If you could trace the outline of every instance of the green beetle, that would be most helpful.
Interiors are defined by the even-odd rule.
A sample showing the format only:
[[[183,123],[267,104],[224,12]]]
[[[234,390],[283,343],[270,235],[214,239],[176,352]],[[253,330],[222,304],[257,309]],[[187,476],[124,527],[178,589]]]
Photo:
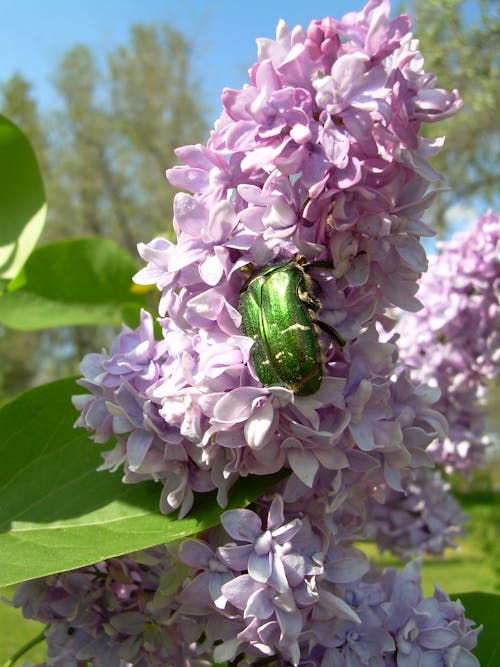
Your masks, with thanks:
[[[343,346],[346,342],[332,327],[315,319],[321,304],[314,294],[316,285],[306,269],[315,266],[329,266],[323,262],[307,262],[303,257],[282,261],[267,266],[253,273],[241,289],[238,308],[242,318],[242,332],[255,340],[251,353],[257,375],[265,386],[285,386],[300,395],[311,395],[319,389],[323,375],[323,362],[318,327],[326,331],[337,345]]]

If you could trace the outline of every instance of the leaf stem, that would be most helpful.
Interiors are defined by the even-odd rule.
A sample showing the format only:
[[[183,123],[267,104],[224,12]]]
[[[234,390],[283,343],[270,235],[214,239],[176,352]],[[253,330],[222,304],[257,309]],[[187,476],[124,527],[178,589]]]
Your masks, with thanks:
[[[5,662],[0,667],[12,667],[17,661],[20,658],[32,648],[39,643],[45,639],[45,632],[48,626],[45,626],[42,631],[23,646],[15,653]]]

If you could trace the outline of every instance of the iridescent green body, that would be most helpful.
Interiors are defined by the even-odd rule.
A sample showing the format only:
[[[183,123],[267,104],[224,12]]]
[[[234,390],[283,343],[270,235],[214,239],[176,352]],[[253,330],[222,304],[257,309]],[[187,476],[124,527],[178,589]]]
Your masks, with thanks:
[[[304,261],[292,260],[275,263],[253,274],[242,288],[238,307],[242,317],[242,332],[255,340],[251,353],[257,376],[265,386],[282,385],[301,395],[311,395],[319,389],[323,375],[323,361],[318,326],[325,330],[341,345],[345,343],[337,332],[327,325],[316,320],[315,313],[321,306],[314,294],[314,283],[306,270],[309,265]]]

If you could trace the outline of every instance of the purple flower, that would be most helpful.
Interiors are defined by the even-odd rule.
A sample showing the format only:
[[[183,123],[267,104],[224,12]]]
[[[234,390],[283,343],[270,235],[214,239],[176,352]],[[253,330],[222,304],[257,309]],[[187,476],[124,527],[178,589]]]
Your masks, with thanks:
[[[450,484],[445,484],[439,472],[419,470],[404,485],[404,493],[387,489],[383,502],[377,502],[373,497],[368,506],[368,531],[376,541],[381,550],[387,550],[406,558],[425,552],[435,555],[442,555],[447,547],[457,547],[453,539],[464,534],[464,524],[468,518],[461,512],[458,502],[449,494]]]
[[[480,218],[472,230],[458,234],[450,241],[439,245],[440,254],[431,261],[429,272],[421,279],[419,295],[425,304],[425,309],[416,314],[403,317],[398,328],[401,360],[413,369],[411,374],[420,381],[432,383],[439,391],[440,395],[435,407],[446,417],[449,424],[448,435],[435,441],[429,449],[435,461],[450,471],[456,470],[467,473],[481,462],[487,444],[484,399],[487,382],[498,378],[500,366],[500,309],[499,305],[500,263],[498,250],[500,242],[500,215],[489,212]]]
[[[364,10],[290,29],[280,21],[275,40],[258,40],[258,58],[243,89],[222,92],[223,111],[206,145],[186,146],[176,152],[184,164],[168,170],[170,182],[192,193],[178,193],[174,203],[175,243],[161,238],[138,247],[145,264],[135,281],[156,285],[161,294],[159,309],[160,340],[154,341],[151,316],[144,314],[136,331],[124,330],[108,354],[92,355],[82,363],[82,384],[91,395],[75,398],[82,425],[102,444],[115,435],[116,445],[105,453],[103,468],[123,467],[127,484],[151,478],[162,483],[161,512],[189,513],[196,493],[216,489],[218,503],[225,507],[232,484],[239,478],[290,469],[290,476],[274,493],[258,500],[251,508],[224,512],[219,526],[177,546],[177,555],[161,561],[153,599],[139,606],[129,601],[97,628],[82,621],[76,656],[107,655],[123,640],[113,659],[154,666],[159,655],[165,664],[202,665],[206,657],[247,667],[265,658],[275,665],[402,667],[446,656],[447,664],[474,665],[469,652],[476,638],[461,610],[440,594],[423,601],[414,568],[377,576],[353,542],[376,536],[404,554],[424,544],[422,533],[431,531],[428,548],[437,549],[451,537],[454,506],[429,507],[429,499],[443,498],[442,487],[417,470],[434,465],[427,449],[433,440],[447,438],[446,420],[435,409],[438,393],[410,375],[406,360],[399,359],[395,336],[389,342],[381,332],[394,327],[394,306],[412,312],[419,310],[418,282],[428,263],[420,239],[433,233],[420,219],[435,195],[428,188],[439,176],[427,162],[443,144],[419,137],[420,125],[453,115],[461,105],[458,95],[437,88],[434,76],[426,73],[406,16],[390,20],[388,1],[370,0]],[[317,319],[336,329],[347,342],[341,349],[317,329],[322,361],[322,383],[315,395],[301,396],[284,386],[263,386],[251,357],[252,339],[242,334],[239,296],[251,270],[303,256],[321,304]],[[63,603],[83,614],[74,596],[63,595]],[[97,582],[84,569],[83,581],[92,592]],[[419,518],[397,531],[408,513]],[[383,513],[398,501],[399,512]]]
[[[365,486],[376,485],[382,475],[388,485],[399,491],[407,469],[429,464],[424,447],[445,429],[419,393],[420,389],[396,375],[396,350],[393,344],[381,342],[376,325],[390,326],[389,306],[418,311],[417,281],[428,264],[419,238],[431,232],[420,219],[432,196],[427,189],[437,176],[426,162],[442,145],[418,137],[420,125],[452,114],[461,106],[457,94],[437,89],[434,77],[424,72],[406,16],[390,21],[388,2],[371,0],[362,12],[311,23],[307,30],[278,25],[276,40],[258,40],[258,62],[251,68],[248,86],[222,92],[223,111],[206,145],[183,147],[177,153],[187,163],[168,171],[170,181],[193,192],[177,194],[174,205],[175,243],[160,238],[138,248],[147,265],[136,276],[137,283],[158,285],[162,339],[154,342],[150,315],[143,315],[139,329],[122,333],[109,354],[92,355],[82,362],[83,384],[93,395],[74,400],[83,413],[77,424],[85,426],[99,443],[116,436],[116,448],[105,453],[104,469],[124,465],[126,483],[152,478],[162,482],[161,511],[188,513],[196,492],[217,489],[219,503],[225,506],[230,488],[240,476],[268,474],[289,467],[308,494],[323,479],[352,466],[373,471]],[[239,295],[250,269],[299,254],[309,261],[333,262],[333,268],[311,269],[322,307],[317,317],[340,332],[347,342],[342,351],[334,347],[326,334],[320,337],[324,360],[322,388],[313,396],[299,396],[283,386],[263,387],[249,355],[254,341],[242,334]]]
[[[399,575],[394,571],[389,571],[384,574],[383,584],[388,596],[386,627],[394,638],[397,650],[397,667],[407,667],[424,662],[472,667],[479,667],[479,661],[469,652],[475,646],[480,629],[472,630],[472,623],[464,618],[464,611],[460,602],[451,602],[448,596],[437,587],[432,598],[422,598],[420,579],[420,568],[417,562],[409,564]]]
[[[23,583],[17,588],[13,602],[14,606],[22,606],[24,615],[49,625],[46,634],[48,658],[47,665],[65,666],[69,665],[82,666],[89,660],[98,667],[123,667],[130,664],[142,667],[159,667],[166,664],[190,664],[202,667],[210,664],[202,659],[198,662],[192,643],[200,637],[201,626],[195,617],[175,617],[175,593],[184,573],[168,555],[166,549],[161,546],[128,556],[108,560],[77,570]],[[168,576],[170,592],[166,591],[166,576]]]
[[[227,533],[237,541],[237,545],[219,548],[220,558],[233,570],[246,571],[254,581],[268,584],[280,592],[286,592],[292,585],[297,585],[306,574],[311,574],[314,570],[313,564],[307,566],[304,558],[290,551],[291,541],[301,528],[300,521],[296,519],[285,524],[283,510],[283,501],[280,496],[276,496],[269,509],[267,528],[263,529],[260,517],[252,511],[245,509],[229,511],[222,514],[221,522]]]

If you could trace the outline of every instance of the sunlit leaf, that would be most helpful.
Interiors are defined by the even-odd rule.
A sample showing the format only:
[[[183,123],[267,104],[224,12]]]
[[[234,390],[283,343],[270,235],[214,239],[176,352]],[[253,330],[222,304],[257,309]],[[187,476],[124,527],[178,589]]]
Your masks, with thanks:
[[[34,330],[59,326],[103,324],[121,324],[125,311],[129,317],[131,309],[137,312],[144,300],[143,296],[132,291],[132,277],[137,270],[137,265],[128,253],[112,241],[94,238],[56,242],[36,249],[29,258],[22,271],[9,285],[9,291],[0,297],[0,322],[10,328],[20,330]]]
[[[37,242],[45,222],[46,212],[45,197],[42,178],[34,152],[28,140],[22,132],[4,116],[0,115],[0,279],[10,279],[16,276]]]
[[[0,586],[83,566],[108,558],[187,536],[217,524],[221,510],[213,494],[203,494],[187,518],[179,520],[174,515],[164,516],[159,511],[160,484],[143,482],[135,485],[123,485],[120,474],[94,471],[100,462],[99,446],[91,442],[84,430],[72,428],[77,415],[70,402],[71,395],[79,391],[74,379],[65,379],[32,389],[0,409],[0,553]],[[242,507],[274,485],[280,476],[250,477],[235,486],[230,496],[230,507]]]
[[[452,596],[453,599],[459,599],[465,608],[466,613],[466,617],[472,620],[478,625],[483,625],[483,629],[479,635],[477,648],[473,652],[478,659],[481,667],[498,667],[500,664],[500,595],[483,592],[469,592],[467,593],[459,593]]]

